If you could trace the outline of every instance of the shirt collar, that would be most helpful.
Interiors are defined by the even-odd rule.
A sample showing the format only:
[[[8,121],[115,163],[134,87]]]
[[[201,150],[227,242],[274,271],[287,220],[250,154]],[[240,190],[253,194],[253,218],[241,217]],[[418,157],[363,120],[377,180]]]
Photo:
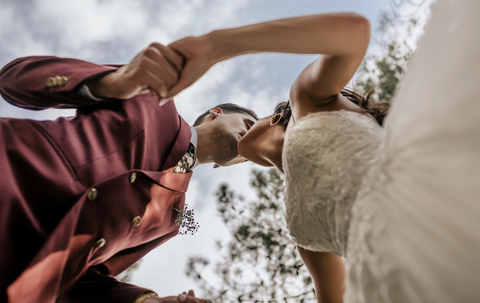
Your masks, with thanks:
[[[195,149],[197,148],[197,134],[196,129],[192,126],[190,126],[191,133],[191,137],[190,142],[191,143],[194,145]]]
[[[197,156],[197,152],[196,154],[198,140],[197,135],[196,129],[192,126],[190,126],[192,136],[191,134],[190,144],[191,143],[195,147],[195,151],[194,156],[195,154],[195,159],[194,166],[191,168],[192,170],[199,165],[199,162]]]

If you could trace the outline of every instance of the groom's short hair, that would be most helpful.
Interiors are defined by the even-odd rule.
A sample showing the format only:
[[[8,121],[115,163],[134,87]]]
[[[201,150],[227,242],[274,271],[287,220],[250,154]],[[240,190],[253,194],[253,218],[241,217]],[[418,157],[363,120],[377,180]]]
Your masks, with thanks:
[[[252,116],[256,121],[260,120],[256,114],[253,110],[231,103],[224,103],[216,106],[214,107],[222,109],[223,113],[227,114],[236,113],[246,114]],[[203,123],[204,118],[210,113],[210,108],[196,119],[193,125],[194,127],[199,125]]]

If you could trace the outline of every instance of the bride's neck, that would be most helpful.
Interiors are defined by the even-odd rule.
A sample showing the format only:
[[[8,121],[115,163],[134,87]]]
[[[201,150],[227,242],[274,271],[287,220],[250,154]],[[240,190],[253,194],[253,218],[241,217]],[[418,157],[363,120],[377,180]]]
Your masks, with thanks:
[[[283,150],[284,136],[285,132],[281,133],[279,133],[272,137],[270,142],[269,143],[269,147],[265,152],[265,158],[280,171],[283,173],[283,169],[282,156]]]

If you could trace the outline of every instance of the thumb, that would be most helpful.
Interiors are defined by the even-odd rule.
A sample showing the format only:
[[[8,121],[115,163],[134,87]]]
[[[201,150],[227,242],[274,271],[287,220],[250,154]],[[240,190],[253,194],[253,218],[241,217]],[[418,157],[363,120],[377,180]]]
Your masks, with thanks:
[[[181,294],[177,296],[177,298],[178,302],[185,303],[200,303],[200,301],[194,297],[193,296],[189,296],[185,294]]]
[[[176,84],[171,87],[164,98],[172,98],[183,90],[191,85],[207,72],[211,65],[207,64],[201,60],[192,61],[187,61],[182,71],[179,79]]]
[[[186,88],[190,86],[190,85],[194,83],[188,80],[183,77],[181,77],[177,82],[177,83],[170,88],[167,92],[166,97],[165,95],[164,99],[171,99]]]

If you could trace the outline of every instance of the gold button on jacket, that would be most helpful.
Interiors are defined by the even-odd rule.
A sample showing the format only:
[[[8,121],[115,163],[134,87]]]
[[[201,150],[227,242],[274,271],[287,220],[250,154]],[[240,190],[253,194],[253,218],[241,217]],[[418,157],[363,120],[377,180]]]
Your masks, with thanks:
[[[47,78],[46,85],[48,87],[54,87],[61,86],[65,86],[68,81],[68,78],[64,76],[54,76],[56,77],[51,77]]]
[[[53,87],[57,86],[57,81],[55,77],[49,77],[48,79],[47,77],[46,86],[49,87]]]
[[[134,172],[132,172],[129,179],[130,181],[130,183],[134,183],[137,177],[137,174]]]
[[[95,248],[99,248],[103,247],[106,243],[106,240],[104,238],[100,238],[102,239],[97,240],[94,245]]]
[[[67,77],[63,76],[57,76],[55,77],[57,85],[58,86],[63,86],[67,83],[68,79]]]
[[[140,216],[136,216],[132,221],[131,223],[133,227],[134,225],[135,227],[140,225],[142,218]]]
[[[97,188],[92,188],[89,192],[87,196],[87,197],[90,201],[94,201],[96,198],[98,194],[97,190],[95,189]]]

